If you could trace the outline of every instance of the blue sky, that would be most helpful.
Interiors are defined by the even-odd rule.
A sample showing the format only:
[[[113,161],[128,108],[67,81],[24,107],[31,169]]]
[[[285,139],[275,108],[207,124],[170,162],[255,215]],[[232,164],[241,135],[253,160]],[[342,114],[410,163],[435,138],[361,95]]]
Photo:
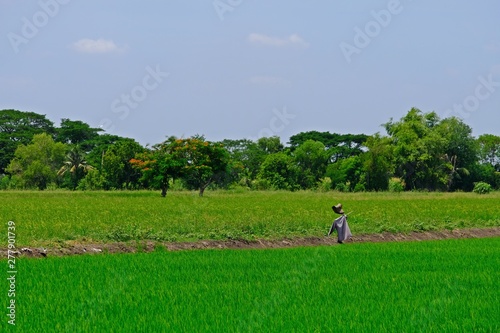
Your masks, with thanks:
[[[385,133],[380,125],[392,118],[399,119],[413,106],[425,112],[435,111],[443,117],[458,116],[473,128],[475,136],[485,133],[500,134],[500,2],[495,0],[465,1],[396,0],[384,1],[215,0],[109,1],[48,0],[30,1],[0,0],[0,109],[11,108],[44,114],[58,125],[61,118],[84,121],[95,127],[101,126],[109,133],[134,138],[143,144],[160,143],[167,135],[186,136],[203,133],[209,140],[255,138],[278,134],[286,143],[291,135],[310,130],[344,133]]]

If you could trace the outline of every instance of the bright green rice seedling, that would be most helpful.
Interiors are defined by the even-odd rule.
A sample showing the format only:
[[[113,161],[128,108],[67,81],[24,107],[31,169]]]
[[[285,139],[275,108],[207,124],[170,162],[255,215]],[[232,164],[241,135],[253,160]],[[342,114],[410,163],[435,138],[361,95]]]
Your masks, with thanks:
[[[18,261],[17,332],[26,332],[498,332],[500,328],[500,238],[398,243],[347,244],[343,246],[265,250],[224,250],[169,252],[162,251],[146,254],[131,254],[33,259],[22,259]],[[1,327],[8,326],[4,317]]]

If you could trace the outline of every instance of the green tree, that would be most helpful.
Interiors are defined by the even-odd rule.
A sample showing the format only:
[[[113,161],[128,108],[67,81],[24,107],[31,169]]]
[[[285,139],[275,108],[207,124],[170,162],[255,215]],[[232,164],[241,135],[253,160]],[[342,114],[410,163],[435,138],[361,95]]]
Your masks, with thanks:
[[[320,178],[324,176],[329,158],[329,153],[325,148],[324,144],[318,141],[311,140],[307,140],[293,151],[292,155],[295,162],[299,169],[299,185],[304,189],[315,187]]]
[[[63,166],[59,170],[57,174],[61,176],[69,172],[70,176],[71,187],[74,191],[78,185],[78,182],[85,176],[86,172],[93,169],[93,167],[87,163],[86,154],[77,146],[73,146],[67,154]]]
[[[268,154],[271,154],[283,151],[284,150],[284,146],[281,142],[280,138],[277,136],[274,136],[270,137],[262,137],[257,140],[257,144],[260,149],[264,152]]]
[[[236,140],[230,140],[226,139],[221,142],[225,149],[229,152],[233,167],[232,169],[239,173],[235,179],[237,181],[244,183],[244,185],[249,186],[251,181],[255,179],[260,169],[260,166],[268,154],[265,150],[261,149],[257,143],[248,139]]]
[[[46,133],[52,136],[55,132],[54,124],[43,115],[32,112],[25,112],[17,110],[9,109],[7,110],[0,110],[0,174],[4,173],[7,166],[14,157],[14,153],[18,146],[29,144],[35,134]]]
[[[61,121],[60,127],[56,129],[56,141],[64,143],[69,144],[79,145],[81,149],[87,152],[91,150],[94,146],[93,141],[99,136],[99,132],[104,130],[97,128],[92,128],[87,124],[79,120],[74,121],[64,117]]]
[[[366,190],[384,191],[388,189],[389,180],[394,171],[393,156],[393,151],[392,140],[388,137],[382,137],[378,132],[374,135],[369,137],[365,143],[365,145],[368,149],[366,153],[362,155],[363,166],[363,170],[365,174]]]
[[[141,172],[134,168],[130,161],[132,159],[138,154],[144,152],[144,148],[138,143],[135,140],[127,138],[120,138],[112,144],[108,145],[101,155],[101,173],[105,180],[105,189],[122,189],[126,188],[130,189],[138,187],[141,176]]]
[[[348,158],[342,159],[332,164],[327,167],[326,176],[330,178],[332,182],[332,186],[336,189],[342,191],[353,191],[358,188],[359,188],[358,184],[365,185],[361,183],[363,172],[363,166],[362,161],[360,156],[353,156]]]
[[[107,150],[112,146],[118,142],[122,140],[135,140],[126,138],[120,136],[104,133],[106,134],[101,134],[96,137],[89,143],[92,147],[91,151],[87,154],[87,159],[91,165],[95,167],[99,172],[102,172],[103,158]]]
[[[269,154],[264,161],[261,166],[258,178],[268,181],[273,189],[284,190],[295,190],[299,188],[297,183],[298,169],[292,157],[283,152],[277,152],[279,153]]]
[[[460,167],[458,162],[459,162],[457,155],[449,156],[445,154],[443,159],[445,163],[441,166],[446,170],[448,177],[447,176],[446,189],[447,191],[451,191],[455,181],[456,180],[460,181],[462,178],[470,175],[469,169],[464,167]]]
[[[65,154],[67,148],[65,144],[55,142],[50,135],[44,133],[34,135],[30,145],[21,145],[15,150],[14,158],[8,166],[6,171],[13,175],[19,176],[23,183],[24,187],[29,188],[37,188],[41,190],[46,189],[48,184],[56,181],[58,171],[64,160]]]
[[[185,161],[181,176],[188,188],[199,190],[199,195],[203,196],[205,190],[210,184],[218,182],[225,178],[228,172],[229,159],[230,155],[221,143],[206,141],[203,136],[193,136],[195,137],[184,139],[177,139],[173,152],[173,159],[179,161]]]
[[[438,135],[445,139],[444,150],[444,154],[442,158],[442,167],[447,175],[446,182],[446,190],[450,191],[458,189],[467,190],[472,190],[474,181],[470,176],[470,171],[478,161],[479,147],[476,140],[472,135],[472,128],[466,124],[461,120],[455,117],[442,119],[435,128]]]
[[[489,164],[495,168],[495,170],[500,172],[500,136],[489,134],[484,134],[479,136],[477,140],[479,152],[479,160],[481,164]]]
[[[170,182],[181,175],[182,170],[186,164],[186,160],[179,156],[174,157],[174,153],[182,145],[182,140],[172,136],[160,144],[154,145],[152,149],[136,154],[136,156],[130,160],[131,165],[136,169],[142,172],[141,180],[146,184],[156,189],[161,189],[161,196],[166,197]]]
[[[369,136],[362,134],[341,134],[325,132],[310,131],[308,132],[302,132],[291,137],[289,142],[291,151],[293,151],[305,142],[309,140],[317,141],[323,143],[325,147],[330,153],[330,161],[334,162],[341,159],[359,155],[363,153],[363,144]]]
[[[384,125],[387,132],[392,140],[394,151],[395,165],[396,167],[395,172],[396,176],[403,179],[407,190],[414,189],[423,189],[434,190],[444,188],[448,182],[448,174],[442,166],[443,162],[443,157],[446,153],[447,141],[436,128],[439,122],[439,117],[433,112],[425,114],[413,107],[399,122],[393,122],[392,119]]]

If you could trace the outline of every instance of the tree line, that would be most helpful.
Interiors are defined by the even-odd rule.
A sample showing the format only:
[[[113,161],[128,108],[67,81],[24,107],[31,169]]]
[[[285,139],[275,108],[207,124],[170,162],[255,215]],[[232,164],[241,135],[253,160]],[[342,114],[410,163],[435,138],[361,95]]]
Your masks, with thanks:
[[[500,137],[492,134],[473,137],[471,128],[460,119],[453,117],[442,119],[434,112],[425,113],[413,107],[405,116],[396,121],[392,119],[382,125],[387,134],[343,134],[313,131],[304,132],[291,136],[286,146],[278,136],[260,138],[256,141],[245,139],[210,142],[202,134],[187,138],[168,137],[165,141],[146,148],[133,139],[109,134],[78,120],[62,119],[59,126],[40,114],[15,110],[0,110],[0,189],[49,189],[62,188],[74,190],[123,190],[150,189],[159,191],[164,197],[170,189],[182,189],[197,190],[201,196],[207,188],[229,189],[238,187],[259,190],[293,190],[384,191],[422,190],[431,191],[471,191],[477,183],[500,189]]]

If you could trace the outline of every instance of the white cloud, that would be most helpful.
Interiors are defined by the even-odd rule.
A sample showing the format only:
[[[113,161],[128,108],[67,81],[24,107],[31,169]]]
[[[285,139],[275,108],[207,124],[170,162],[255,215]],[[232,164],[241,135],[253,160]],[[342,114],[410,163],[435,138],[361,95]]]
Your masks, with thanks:
[[[302,39],[298,34],[293,34],[285,38],[278,38],[256,33],[251,33],[248,37],[249,42],[253,44],[257,44],[276,47],[296,46],[304,48],[308,47],[310,45]]]
[[[125,48],[121,48],[116,45],[112,40],[100,39],[95,40],[84,38],[72,44],[72,48],[76,51],[84,53],[94,53],[92,54],[101,53],[107,53],[123,51],[125,50]]]
[[[289,85],[291,82],[283,78],[271,76],[255,76],[250,79],[251,84],[263,85],[267,85],[280,86]]]

